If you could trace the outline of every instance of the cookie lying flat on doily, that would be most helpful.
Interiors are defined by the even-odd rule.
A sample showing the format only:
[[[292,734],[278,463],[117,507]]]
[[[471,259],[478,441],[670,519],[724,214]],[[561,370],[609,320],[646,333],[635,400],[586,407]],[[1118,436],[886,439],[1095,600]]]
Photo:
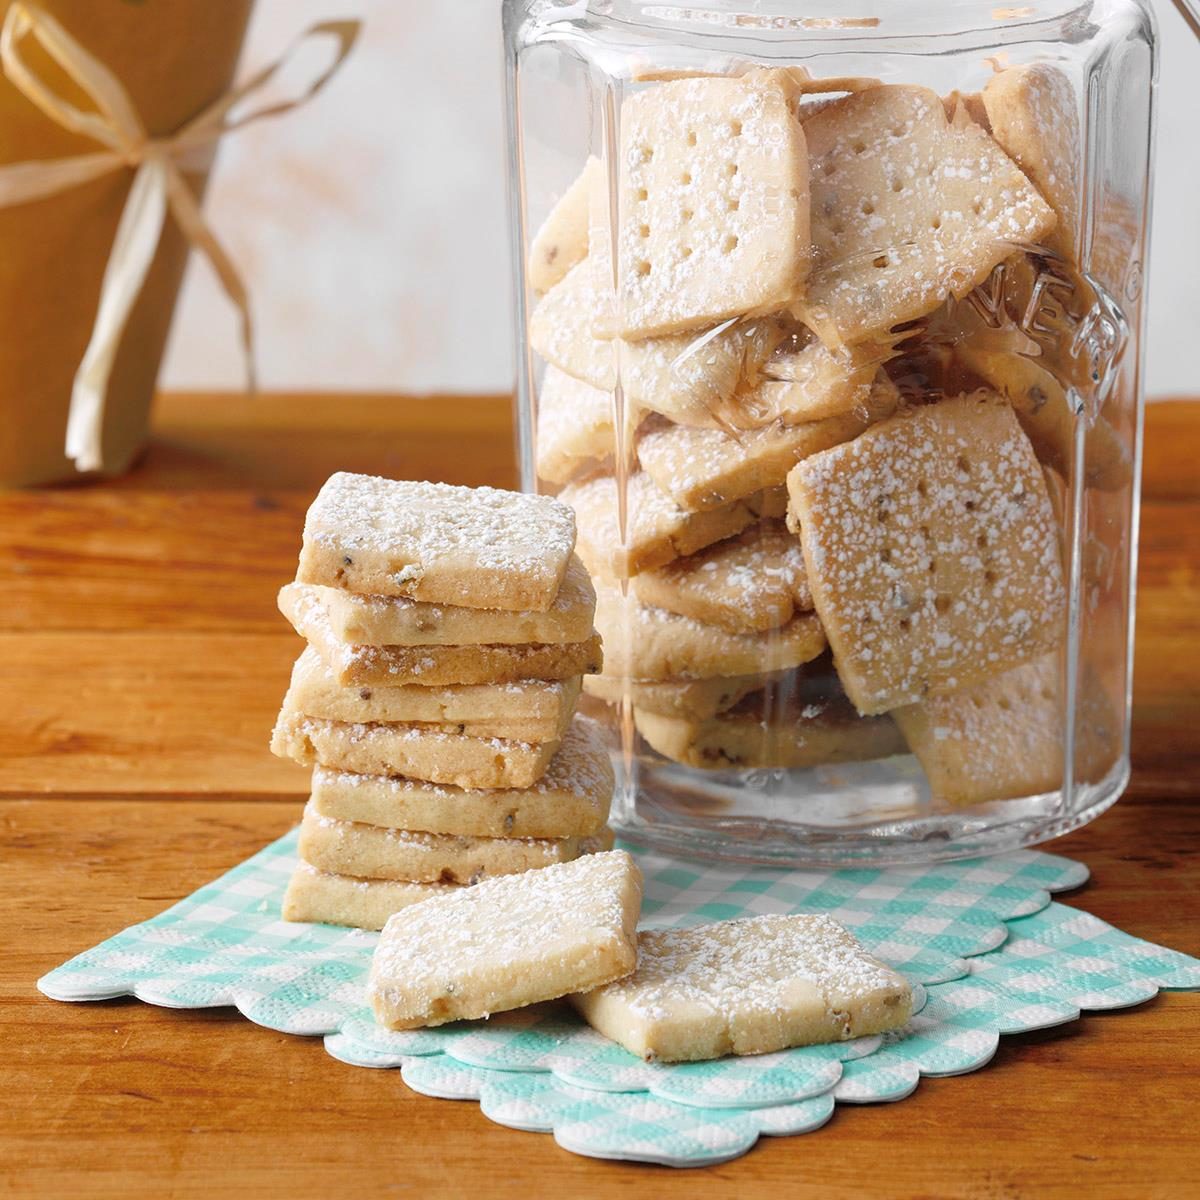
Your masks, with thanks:
[[[647,1061],[697,1061],[733,1055],[763,1054],[793,1046],[833,1042],[884,1032],[905,1025],[912,1011],[912,989],[904,977],[866,953],[851,934],[828,915],[760,916],[701,926],[639,933],[637,970],[631,976],[571,999],[592,1027]]]
[[[482,1017],[599,986],[630,973],[637,963],[636,926],[641,904],[641,873],[628,853],[613,851],[509,878],[491,879],[408,908],[387,924],[374,954],[367,991],[378,1022],[391,1029],[404,1029]]]

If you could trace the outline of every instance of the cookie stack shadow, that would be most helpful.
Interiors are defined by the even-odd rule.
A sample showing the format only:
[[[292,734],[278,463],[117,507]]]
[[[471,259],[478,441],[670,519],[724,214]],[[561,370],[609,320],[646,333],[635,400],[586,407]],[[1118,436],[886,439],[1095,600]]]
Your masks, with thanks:
[[[309,510],[296,580],[280,590],[279,608],[308,644],[297,660],[272,738],[271,751],[313,770],[299,841],[300,862],[285,897],[284,918],[378,929],[399,909],[490,876],[516,873],[570,860],[613,844],[606,825],[614,778],[608,753],[594,724],[574,714],[583,675],[601,669],[600,641],[593,628],[596,593],[574,552],[575,521],[566,506],[549,498],[339,474],[329,480]]]

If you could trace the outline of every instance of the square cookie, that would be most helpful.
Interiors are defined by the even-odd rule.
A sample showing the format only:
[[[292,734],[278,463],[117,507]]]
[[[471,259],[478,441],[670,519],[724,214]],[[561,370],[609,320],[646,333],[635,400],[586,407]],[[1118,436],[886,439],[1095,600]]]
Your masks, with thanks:
[[[754,385],[772,353],[787,335],[782,323],[772,319],[732,320],[708,330],[621,343],[619,349],[619,371],[626,398],[641,409],[656,412],[682,424],[719,428],[724,413],[732,406],[738,389]]]
[[[376,775],[398,775],[461,788],[496,788],[527,787],[540,779],[559,746],[559,742],[528,743],[495,738],[481,738],[415,725],[357,724],[315,719],[285,707],[280,713],[272,734],[271,751],[279,757],[291,759],[304,767],[318,765],[358,773]]]
[[[486,877],[524,872],[610,848],[612,833],[606,829],[593,836],[555,839],[489,838],[438,835],[337,820],[319,816],[310,801],[302,820],[298,850],[300,858],[323,871],[343,875],[414,882],[472,884]]]
[[[594,578],[621,579],[664,564],[733,535],[752,524],[769,503],[765,494],[750,495],[736,502],[702,512],[690,512],[665,495],[643,471],[628,476],[625,495],[627,515],[623,530],[619,523],[617,482],[612,475],[602,475],[564,488],[559,497],[576,511],[579,527],[578,553]]]
[[[602,829],[607,821],[614,784],[613,765],[599,728],[591,721],[576,717],[542,777],[526,788],[486,789],[460,789],[407,778],[354,773],[318,766],[313,769],[311,799],[316,814],[337,820],[447,835],[482,837],[551,838],[594,835]]]
[[[765,314],[783,309],[797,296],[807,269],[809,241],[807,156],[803,131],[789,105],[789,96],[777,72],[762,71],[735,78],[692,78],[663,83],[628,97],[621,109],[618,257],[618,307],[621,336],[633,340],[714,325],[728,317]]]
[[[442,894],[459,885],[436,883],[415,883],[402,881],[361,878],[322,871],[308,863],[300,862],[293,873],[283,900],[282,915],[285,921],[328,924],[380,931],[392,914],[411,905]]]
[[[535,444],[535,459],[538,478],[553,484],[564,484],[582,468],[610,459],[617,453],[614,413],[615,400],[612,393],[575,379],[552,365],[548,364],[538,393]]]
[[[420,686],[441,688],[458,685],[500,684],[532,680],[565,680],[600,669],[603,659],[599,638],[593,635],[584,641],[562,644],[521,643],[509,645],[368,646],[343,644],[334,634],[327,609],[320,594],[283,590],[279,597],[280,609],[298,632],[319,653],[339,686]]]
[[[562,279],[571,268],[585,257],[588,251],[588,217],[589,193],[595,178],[603,175],[602,165],[596,157],[589,156],[582,171],[565,191],[551,210],[530,244],[527,268],[528,283],[536,292],[546,292]]]
[[[925,88],[903,85],[878,87],[847,96],[808,116],[804,124],[811,158],[813,263],[806,296],[798,307],[801,319],[831,345],[859,343],[930,313],[949,295],[963,297],[986,278],[994,266],[1022,244],[1039,242],[1055,227],[1055,213],[997,143],[962,110],[949,119],[940,96]]]
[[[407,909],[387,924],[374,954],[367,991],[378,1022],[389,1028],[404,1029],[487,1016],[600,985],[628,974],[637,965],[636,926],[641,904],[641,874],[630,856],[620,850],[508,878],[490,880]]]
[[[530,742],[558,741],[569,724],[580,690],[579,677],[559,682],[528,681],[518,684],[475,685],[441,688],[363,686],[339,686],[331,670],[312,647],[307,647],[295,664],[283,708],[314,718],[356,724],[393,724],[414,725],[483,738],[499,738]]]
[[[339,587],[353,592],[406,597],[424,602],[477,608],[547,611],[557,597],[575,542],[574,513],[556,499],[489,488],[466,488],[437,483],[391,480],[339,471],[325,483],[307,513],[297,582]]]
[[[861,713],[879,713],[963,688],[1038,657],[1057,645],[1064,633],[1065,591],[1057,530],[1042,470],[1010,406],[991,393],[979,392],[903,413],[874,427],[854,441],[805,459],[787,478],[800,529],[810,587],[846,692]]]
[[[1075,260],[1080,208],[1080,168],[1085,159],[1081,149],[1080,115],[1073,87],[1065,72],[1053,63],[1035,63],[1008,67],[994,75],[982,92],[981,101],[994,139],[1030,179],[1059,218],[1047,242],[1071,260]]]
[[[614,341],[596,336],[593,327],[594,313],[607,307],[606,294],[597,287],[597,275],[590,257],[575,265],[539,302],[529,318],[529,344],[544,360],[574,378],[602,391],[609,391],[615,386],[617,370],[617,349]]]
[[[798,614],[779,629],[750,633],[740,633],[643,604],[635,595],[623,595],[616,586],[602,584],[598,590],[597,626],[603,631],[609,675],[652,681],[752,674],[787,669],[812,661],[826,649],[826,639],[819,621],[812,613]]]
[[[587,693],[610,704],[622,704],[627,690],[634,709],[703,721],[733,707],[744,697],[781,681],[787,673],[782,671],[729,677],[716,677],[692,680],[648,681],[603,675],[588,677]]]
[[[906,744],[892,721],[886,717],[860,717],[843,697],[827,695],[820,698],[803,697],[787,687],[749,695],[727,711],[706,719],[635,710],[636,730],[654,750],[670,760],[708,771],[753,768],[800,769],[832,763],[874,760],[904,753]]]
[[[345,644],[376,646],[420,646],[493,644],[561,644],[585,641],[591,636],[594,595],[589,576],[581,561],[573,554],[569,560],[560,590],[546,611],[488,610],[418,602],[401,597],[368,596],[320,585],[290,583],[280,590],[279,607],[285,615],[298,611],[303,603],[322,607],[334,639]]]
[[[1063,729],[1059,655],[1055,653],[948,695],[930,697],[921,703],[896,709],[893,715],[911,749],[927,775],[934,798],[948,805],[961,806],[1050,792],[1061,788],[1063,777]]]
[[[648,423],[638,442],[638,455],[644,471],[664,494],[686,511],[705,511],[735,502],[758,491],[782,484],[792,466],[810,455],[852,439],[869,426],[894,411],[899,395],[888,379],[881,375],[870,391],[867,403],[850,411],[818,421],[789,425],[779,422],[764,427],[737,432]]]
[[[781,521],[761,521],[734,537],[656,569],[638,574],[630,584],[634,593],[644,604],[719,626],[734,633],[760,632],[785,626],[797,612],[811,611],[813,606],[800,544]]]
[[[477,736],[510,736],[533,741],[555,740],[568,721],[579,696],[579,677],[558,681],[529,680],[502,684],[479,684],[439,688],[431,687],[341,686],[318,652],[307,646],[294,665],[285,706],[315,717],[354,723],[396,723],[471,728]],[[521,729],[523,736],[499,731]]]
[[[840,1041],[896,1029],[908,1022],[912,1006],[912,989],[904,977],[865,952],[852,934],[826,914],[785,916],[768,915],[682,929],[647,931],[639,934],[637,971],[626,978],[571,999],[591,1026],[646,1061],[699,1061],[731,1055],[762,1054],[795,1046]]]

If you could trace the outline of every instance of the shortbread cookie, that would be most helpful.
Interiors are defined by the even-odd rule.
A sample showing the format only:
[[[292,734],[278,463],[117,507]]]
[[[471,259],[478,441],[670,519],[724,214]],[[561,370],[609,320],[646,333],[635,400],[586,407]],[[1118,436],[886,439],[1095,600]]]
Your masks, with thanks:
[[[602,985],[630,973],[637,963],[636,927],[641,901],[641,874],[631,857],[621,850],[510,878],[490,880],[408,909],[398,918],[388,922],[376,949],[366,990],[378,1021],[389,1028],[400,1029],[482,1017]]]
[[[450,685],[501,684],[531,680],[565,680],[600,669],[603,658],[599,640],[595,635],[584,641],[564,644],[533,643],[506,645],[364,646],[343,644],[333,633],[328,614],[318,596],[284,590],[279,594],[280,609],[298,632],[319,653],[339,686],[410,686],[443,687]]]
[[[618,257],[620,335],[632,340],[712,326],[728,318],[777,312],[796,298],[807,270],[809,242],[808,173],[804,134],[776,72],[758,71],[739,78],[694,78],[665,83],[627,98],[621,109]]]
[[[579,524],[578,554],[594,577],[618,580],[661,565],[740,532],[756,520],[755,504],[762,506],[763,497],[758,496],[700,513],[689,512],[664,495],[649,477],[640,472],[628,476],[626,487],[626,521],[624,538],[618,525],[617,482],[611,475],[602,475],[564,488],[559,497],[574,508]]]
[[[786,336],[782,324],[768,319],[741,321],[732,319],[713,329],[624,343],[619,346],[619,363],[622,386],[627,400],[642,409],[658,413],[683,424],[716,428],[740,389],[756,384],[770,355]]]
[[[647,931],[639,934],[637,970],[626,978],[571,999],[592,1027],[646,1061],[697,1061],[732,1055],[762,1054],[794,1046],[842,1041],[903,1027],[912,1013],[912,988],[903,976],[868,954],[845,928],[825,914],[785,916],[769,915],[680,929]]]
[[[564,484],[584,466],[611,458],[617,453],[614,417],[615,400],[613,394],[571,377],[552,365],[548,365],[538,394],[535,445],[536,470],[539,478],[554,484]],[[635,415],[630,420],[631,433],[638,421]]]
[[[1054,653],[951,694],[929,698],[921,703],[896,709],[893,715],[908,745],[926,772],[934,798],[949,805],[965,805],[1044,793],[1060,788],[1063,777],[1063,737],[1059,655]]]
[[[1080,120],[1074,89],[1064,70],[1051,63],[1036,63],[1009,67],[995,74],[983,90],[982,102],[993,137],[1033,183],[1059,219],[1047,241],[1069,259],[1075,258],[1080,206],[1080,168],[1085,160],[1081,149]]]
[[[289,758],[303,766],[319,765],[350,772],[378,775],[396,775],[463,788],[524,788],[541,778],[560,744],[556,742],[528,743],[496,738],[482,738],[409,725],[355,724],[310,718],[286,707],[280,712],[272,736],[271,751],[279,757]]]
[[[336,588],[296,583],[285,585],[281,592],[280,607],[284,613],[295,612],[305,600],[324,608],[334,638],[343,643],[359,645],[451,645],[545,643],[556,644],[584,641],[591,635],[594,594],[588,573],[579,559],[572,554],[561,587],[550,608],[544,612],[488,610],[422,603],[401,597],[366,596]]]
[[[1022,354],[989,349],[968,339],[954,350],[960,360],[1009,401],[1040,459],[1063,474],[1068,474],[1074,454],[1074,439],[1078,422],[1089,422],[1089,417],[1073,414],[1064,386],[1039,362]],[[1085,434],[1084,469],[1086,485],[1104,490],[1117,490],[1127,485],[1132,477],[1132,463],[1129,449],[1104,416],[1097,416],[1088,426]]]
[[[782,695],[769,690],[762,695],[750,695],[729,710],[706,720],[636,710],[636,729],[653,749],[670,760],[703,769],[722,770],[737,768],[805,768],[830,763],[872,760],[904,753],[905,743],[894,723],[887,717],[859,717],[842,696],[808,699],[790,691]]]
[[[559,741],[568,725],[580,692],[579,678],[556,682],[525,681],[518,684],[483,685],[443,688],[360,686],[342,687],[316,651],[308,646],[296,662],[283,708],[319,719],[360,724],[406,724],[483,738],[495,737],[530,742]]]
[[[847,693],[861,713],[877,713],[963,688],[1035,658],[1057,645],[1063,634],[1065,592],[1055,524],[1042,470],[1009,405],[990,393],[976,393],[901,414],[874,427],[852,442],[806,459],[788,477],[791,501],[799,521],[810,587]]]
[[[607,649],[607,663],[610,675],[653,681],[739,675],[781,670],[810,662],[824,651],[827,643],[819,621],[813,614],[798,614],[782,627],[762,633],[740,633],[645,605],[634,595],[623,596],[617,587],[603,583],[598,589],[597,625],[602,631]]]
[[[302,860],[325,872],[359,877],[430,883],[474,884],[485,877],[520,873],[607,849],[612,845],[611,831],[603,830],[595,836],[555,839],[485,838],[438,835],[337,820],[318,816],[311,803],[305,808],[297,850]]]
[[[576,540],[574,514],[556,499],[489,488],[468,488],[428,482],[397,481],[339,471],[326,482],[307,512],[297,582],[330,586],[373,595],[403,596],[423,602],[493,609],[546,611],[554,605]]]
[[[1016,245],[1038,241],[1054,229],[1054,212],[1000,147],[962,111],[951,122],[938,95],[924,88],[904,85],[869,89],[830,104],[804,120],[812,171],[812,233],[815,257],[806,296],[799,306],[801,319],[831,345],[861,342],[933,311],[948,295],[966,296]]]
[[[813,605],[799,542],[779,521],[762,521],[735,537],[651,571],[641,573],[632,580],[631,588],[642,603],[718,626],[735,633],[761,632],[788,624],[796,612],[811,611]]]
[[[926,772],[934,798],[947,805],[960,806],[1041,794],[1061,788],[1064,775],[1064,740],[1061,656],[1056,652],[960,691],[896,710],[893,714],[910,748]],[[1074,771],[1076,782],[1098,783],[1113,765],[1120,748],[1120,722],[1108,690],[1094,670],[1085,663],[1077,690]]]
[[[751,429],[777,422],[791,426],[849,414],[871,403],[871,388],[880,368],[895,353],[892,341],[875,340],[835,352],[806,331],[790,338],[762,367],[762,378],[752,386],[744,387],[731,403],[719,410],[724,426],[734,429]]]
[[[602,163],[595,157],[590,155],[581,173],[561,196],[532,240],[529,251],[527,274],[529,286],[538,292],[546,292],[562,279],[571,268],[586,256],[588,248],[588,206],[593,177],[603,177]]]
[[[340,686],[330,668],[312,647],[307,647],[294,665],[289,691],[289,706],[308,715],[356,723],[387,723],[420,724],[451,727],[472,726],[477,736],[507,736],[498,733],[484,734],[485,726],[526,730],[530,735],[523,740],[553,740],[555,730],[561,730],[579,697],[579,678],[556,681],[529,680],[499,684],[484,684],[439,688],[432,687]]]
[[[733,707],[744,697],[780,682],[788,672],[780,672],[690,680],[650,681],[604,675],[588,676],[585,691],[609,704],[621,704],[627,691],[631,702],[636,709],[673,716],[680,716],[703,721]]]
[[[311,800],[318,815],[346,821],[441,834],[486,837],[553,838],[596,834],[606,823],[614,785],[612,762],[596,722],[578,718],[573,722],[542,777],[527,788],[463,790],[405,778],[357,774],[318,766],[313,770]]]
[[[299,862],[292,876],[282,904],[282,917],[287,921],[331,924],[380,931],[392,914],[411,905],[443,894],[458,887],[453,884],[412,882],[361,878],[322,871],[305,862]]]
[[[529,344],[548,363],[599,390],[609,391],[615,386],[617,371],[616,343],[596,336],[593,330],[593,316],[608,304],[606,297],[596,286],[597,275],[590,257],[575,265],[539,302],[529,319]]]
[[[702,511],[734,502],[761,490],[781,485],[790,469],[806,457],[854,438],[870,425],[893,412],[899,399],[895,387],[882,375],[870,391],[868,402],[854,410],[822,420],[793,425],[776,424],[735,434],[716,430],[690,428],[678,425],[649,425],[639,440],[638,453],[643,469],[660,490],[683,509]]]

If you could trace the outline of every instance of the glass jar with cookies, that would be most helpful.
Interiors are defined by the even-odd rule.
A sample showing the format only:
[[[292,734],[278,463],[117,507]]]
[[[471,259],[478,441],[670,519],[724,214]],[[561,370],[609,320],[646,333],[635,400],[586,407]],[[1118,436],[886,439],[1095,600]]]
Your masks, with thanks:
[[[968,856],[1035,843],[1092,820],[1126,785],[1142,372],[1140,343],[1156,61],[1154,20],[1141,0],[1064,0],[1007,8],[988,1],[696,0],[679,6],[635,0],[506,0],[522,465],[525,487],[562,497],[577,513],[577,551],[594,579],[604,670],[583,683],[591,710],[606,726],[619,772],[613,819],[625,837],[684,853],[785,865],[882,864]]]

